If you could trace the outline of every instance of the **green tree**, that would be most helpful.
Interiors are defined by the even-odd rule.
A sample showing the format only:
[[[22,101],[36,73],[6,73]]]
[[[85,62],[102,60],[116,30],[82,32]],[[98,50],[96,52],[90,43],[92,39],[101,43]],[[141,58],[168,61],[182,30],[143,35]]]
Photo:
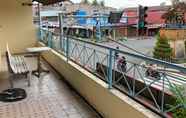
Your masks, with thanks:
[[[156,46],[154,47],[153,56],[155,58],[167,61],[170,61],[172,56],[172,47],[171,49],[169,42],[168,44],[168,39],[164,36],[160,36],[160,34],[158,34],[157,39]]]
[[[81,3],[85,4],[89,4],[89,1],[87,0],[82,0]]]
[[[186,2],[185,2],[182,0],[171,0],[172,4],[172,6],[166,11],[168,12],[165,12],[162,16],[163,19],[165,19],[165,23],[177,24],[177,23],[181,24],[185,24],[185,21],[184,16],[186,15],[184,15],[186,11]]]
[[[100,6],[104,7],[105,6],[105,2],[103,1],[101,1],[100,4]]]
[[[167,104],[168,108],[173,110],[171,110],[173,117],[174,118],[185,118],[186,116],[186,91],[185,87],[181,86],[172,85],[171,87],[170,85],[170,89],[173,94],[175,99],[172,101],[171,105],[169,104]]]
[[[97,4],[98,6],[98,1],[97,0],[93,0],[92,5],[96,6]]]
[[[171,0],[173,6],[174,5],[179,4],[180,0]]]

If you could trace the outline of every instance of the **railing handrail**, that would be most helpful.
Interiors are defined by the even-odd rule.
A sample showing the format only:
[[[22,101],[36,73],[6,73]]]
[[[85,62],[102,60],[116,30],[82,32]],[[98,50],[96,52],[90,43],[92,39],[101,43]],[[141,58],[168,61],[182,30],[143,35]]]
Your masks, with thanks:
[[[46,29],[42,29],[46,31],[44,34],[45,38],[42,37],[44,43],[48,42],[46,45],[52,48],[57,51],[62,51],[61,55],[62,53],[67,59],[67,63],[70,59],[93,74],[98,75],[99,78],[105,80],[109,86],[107,87],[110,89],[115,88],[125,93],[135,100],[146,106],[155,112],[164,117],[168,116],[167,113],[172,111],[179,107],[181,103],[177,105],[173,104],[173,108],[166,108],[165,105],[170,104],[172,105],[172,102],[168,100],[168,98],[173,99],[171,88],[175,88],[177,86],[184,85],[186,82],[183,75],[183,77],[179,77],[167,74],[167,69],[176,70],[181,73],[186,73],[186,68],[172,63],[160,60],[144,55],[120,50],[107,46],[99,44],[79,38],[71,36],[64,34],[63,36],[59,33],[55,33]],[[116,57],[116,52],[124,55],[132,57],[136,59],[142,60],[145,62],[150,63],[159,64],[160,69],[156,68],[154,75],[149,74],[149,67],[141,63],[137,63],[127,58],[129,60],[125,60],[125,67],[119,63]],[[142,100],[138,97],[139,95],[143,97],[153,103],[153,104],[146,105],[146,102]],[[55,35],[61,36],[56,41],[53,36]],[[103,56],[100,51],[104,53]],[[156,94],[161,93],[162,94]]]
[[[99,44],[89,41],[84,40],[70,36],[67,36],[67,38],[73,38],[75,40],[85,43],[89,44],[103,48],[117,52],[128,56],[144,60],[148,61],[152,63],[162,65],[169,68],[176,69],[184,73],[186,73],[186,68],[175,64],[173,63],[168,62],[161,60],[156,59],[151,57],[138,54],[136,54],[128,52],[121,50],[120,50],[113,48],[103,45]],[[60,35],[61,34],[55,33],[51,31],[48,32],[52,32],[52,33]],[[43,29],[47,31],[49,30]]]

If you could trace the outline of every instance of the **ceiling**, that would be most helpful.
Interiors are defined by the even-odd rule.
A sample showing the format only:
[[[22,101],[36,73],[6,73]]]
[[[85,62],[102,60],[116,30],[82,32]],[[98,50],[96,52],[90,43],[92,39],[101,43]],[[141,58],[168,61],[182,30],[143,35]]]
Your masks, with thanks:
[[[34,0],[32,1],[36,1],[43,4],[44,5],[48,5],[53,4],[58,2],[67,1],[69,0]]]

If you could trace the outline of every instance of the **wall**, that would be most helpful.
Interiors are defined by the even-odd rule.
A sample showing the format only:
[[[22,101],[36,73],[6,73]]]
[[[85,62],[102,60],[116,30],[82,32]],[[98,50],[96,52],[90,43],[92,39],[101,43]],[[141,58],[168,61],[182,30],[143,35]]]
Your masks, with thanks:
[[[173,58],[184,58],[185,56],[185,46],[184,42],[186,41],[186,29],[161,29],[160,31],[160,35],[164,35],[169,39],[171,47],[173,50]]]
[[[158,116],[153,113],[126,96],[118,91],[114,89],[108,90],[108,86],[105,83],[82,68],[70,61],[67,64],[66,59],[66,58],[53,50],[50,51],[43,54],[44,58],[59,72],[60,72],[69,83],[95,108],[100,113],[101,113],[104,118],[148,118],[146,117],[153,118],[157,118]],[[39,44],[40,46],[43,44]]]
[[[25,48],[35,45],[36,38],[35,31],[36,31],[32,21],[32,6],[22,6],[23,1],[24,2],[29,2],[29,3],[33,0],[1,0],[0,5],[0,49],[3,55],[4,53],[6,48],[5,47],[7,42],[9,45],[9,47],[12,52],[17,53],[24,52],[25,50]]]
[[[186,40],[186,29],[161,29],[160,32],[161,35],[164,35],[171,40]]]

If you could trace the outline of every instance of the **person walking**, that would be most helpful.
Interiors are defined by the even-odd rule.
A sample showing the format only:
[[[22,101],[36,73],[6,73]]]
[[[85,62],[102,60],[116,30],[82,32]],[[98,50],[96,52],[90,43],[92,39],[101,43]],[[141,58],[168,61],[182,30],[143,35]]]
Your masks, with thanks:
[[[122,72],[126,72],[127,66],[126,68],[127,64],[126,59],[123,55],[122,58],[119,59],[117,65],[117,69]]]

